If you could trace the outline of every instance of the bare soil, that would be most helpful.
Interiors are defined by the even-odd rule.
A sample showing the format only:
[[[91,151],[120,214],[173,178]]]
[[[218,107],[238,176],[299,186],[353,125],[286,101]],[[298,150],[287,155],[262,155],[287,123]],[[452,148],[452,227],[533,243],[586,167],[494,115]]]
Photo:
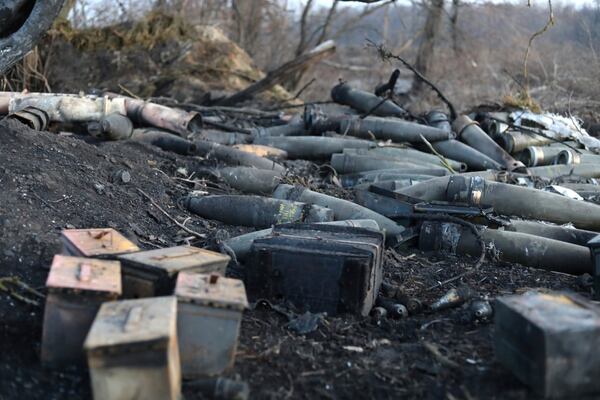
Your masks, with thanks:
[[[146,193],[171,215],[193,230],[206,235],[205,239],[190,241],[193,245],[215,247],[216,239],[242,233],[249,229],[227,226],[199,218],[178,207],[177,200],[199,186],[183,180],[193,172],[212,167],[206,160],[176,156],[142,144],[131,142],[93,142],[83,137],[33,131],[14,121],[2,121],[0,126],[0,277],[16,276],[29,285],[42,291],[52,256],[60,250],[59,235],[63,228],[113,227],[144,248],[163,247],[183,243],[189,236],[149,203],[139,190]],[[317,330],[305,336],[294,334],[287,328],[287,318],[275,311],[259,307],[245,313],[235,368],[226,375],[245,380],[251,385],[251,398],[270,399],[328,398],[333,399],[530,399],[536,397],[495,361],[492,346],[493,326],[489,321],[475,322],[469,316],[467,305],[433,314],[421,313],[399,320],[385,319],[378,323],[374,319],[351,316],[327,317]],[[86,369],[50,370],[42,367],[39,360],[43,307],[27,304],[0,290],[0,400],[25,399],[86,399],[91,397]],[[409,248],[386,251],[385,281],[401,286],[407,294],[428,304],[451,288],[452,284],[427,290],[439,282],[459,274],[474,263],[472,259],[428,254]],[[574,291],[588,295],[579,278],[515,265],[486,262],[479,270],[456,284],[466,283],[482,297],[490,298],[531,288],[545,288]],[[133,180],[127,184],[111,182],[114,171],[121,169],[129,171]],[[196,399],[201,397],[184,385],[184,398]],[[228,189],[209,184],[211,192]],[[320,190],[330,191],[325,183]]]

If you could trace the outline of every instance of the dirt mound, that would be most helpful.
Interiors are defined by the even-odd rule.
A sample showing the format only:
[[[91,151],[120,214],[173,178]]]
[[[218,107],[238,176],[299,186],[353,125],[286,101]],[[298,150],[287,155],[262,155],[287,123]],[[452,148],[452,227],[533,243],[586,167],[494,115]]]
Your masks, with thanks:
[[[210,99],[239,91],[265,76],[256,66],[250,56],[215,26],[192,26],[173,16],[153,12],[135,22],[99,28],[75,29],[65,21],[56,24],[45,41],[29,56],[8,75],[14,84],[6,89],[21,89],[21,84],[31,91],[77,92],[92,89],[103,89],[146,98],[153,97],[171,97],[183,102],[208,103]],[[277,86],[261,95],[263,100],[280,100],[292,98],[281,86]]]
[[[32,287],[43,288],[52,256],[60,250],[59,237],[61,230],[66,227],[112,226],[145,248],[172,244],[178,229],[157,211],[150,206],[136,189],[141,188],[168,210],[174,208],[174,201],[183,193],[166,174],[175,174],[178,167],[190,168],[190,160],[180,160],[139,143],[105,143],[95,146],[73,137],[63,137],[45,132],[35,132],[14,121],[1,121],[0,126],[0,179],[2,186],[0,198],[0,277],[15,276]],[[75,370],[56,373],[43,370],[39,364],[39,349],[43,307],[29,306],[0,290],[0,399],[19,398],[88,398],[88,385],[83,383],[87,374]],[[111,174],[118,170],[128,170],[132,176],[131,183],[126,185],[111,183]],[[193,228],[201,231],[206,228],[200,225]]]

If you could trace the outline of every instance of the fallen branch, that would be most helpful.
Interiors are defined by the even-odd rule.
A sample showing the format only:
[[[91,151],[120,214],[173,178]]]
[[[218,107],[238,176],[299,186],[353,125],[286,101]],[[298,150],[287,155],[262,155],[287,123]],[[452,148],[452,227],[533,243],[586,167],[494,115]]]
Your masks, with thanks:
[[[369,46],[374,47],[377,51],[383,60],[395,59],[399,61],[407,68],[412,71],[419,80],[431,87],[434,91],[447,106],[450,112],[451,119],[454,120],[457,116],[456,109],[453,104],[443,93],[437,86],[430,81],[424,76],[414,67],[400,56],[394,54],[390,51],[386,49],[383,45],[378,45],[371,41],[367,40]]]
[[[309,66],[334,53],[336,48],[334,41],[327,41],[309,51],[286,63],[275,70],[270,72],[262,79],[243,90],[235,94],[220,101],[218,104],[226,106],[236,104],[253,97],[262,92],[270,89],[274,86],[283,82],[288,77],[298,71]]]

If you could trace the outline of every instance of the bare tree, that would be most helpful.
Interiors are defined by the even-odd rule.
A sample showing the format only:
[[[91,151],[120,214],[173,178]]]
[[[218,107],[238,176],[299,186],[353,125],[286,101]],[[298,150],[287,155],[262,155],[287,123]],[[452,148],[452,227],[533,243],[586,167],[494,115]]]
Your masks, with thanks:
[[[458,55],[460,52],[460,46],[458,37],[459,35],[458,25],[458,21],[459,13],[461,5],[461,0],[452,0],[452,8],[450,16],[451,30],[452,44],[455,55]]]
[[[422,75],[427,76],[431,66],[434,53],[434,48],[437,37],[439,33],[441,23],[441,19],[444,7],[444,0],[423,0],[427,10],[427,14],[422,40],[419,47],[415,64],[415,67]],[[413,92],[419,92],[423,88],[421,80],[416,80],[413,86]]]

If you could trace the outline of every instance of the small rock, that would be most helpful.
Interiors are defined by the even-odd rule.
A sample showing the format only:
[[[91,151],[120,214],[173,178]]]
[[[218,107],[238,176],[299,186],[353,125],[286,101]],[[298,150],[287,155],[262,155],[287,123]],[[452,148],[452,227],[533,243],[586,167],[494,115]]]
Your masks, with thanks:
[[[116,184],[126,184],[130,182],[131,180],[131,176],[129,172],[125,170],[118,170],[113,173],[111,177],[111,181]]]
[[[97,192],[97,193],[101,195],[105,193],[105,186],[99,183],[95,183],[97,184],[94,184],[94,187]]]

